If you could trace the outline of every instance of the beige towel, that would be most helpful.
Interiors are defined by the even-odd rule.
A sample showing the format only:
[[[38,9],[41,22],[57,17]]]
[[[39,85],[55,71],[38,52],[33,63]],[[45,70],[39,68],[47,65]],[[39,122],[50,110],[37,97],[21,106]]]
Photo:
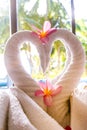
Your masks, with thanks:
[[[9,96],[8,95],[4,90],[0,89],[0,130],[8,130],[6,129],[8,124],[7,122],[9,121],[7,121],[8,115],[9,99]]]
[[[71,125],[73,130],[87,130],[87,90],[86,90],[84,85],[83,84],[81,89],[79,86],[76,90],[75,88],[75,91],[71,100],[71,105],[72,103],[71,107],[72,105],[71,110]]]
[[[17,88],[10,88],[12,89],[0,90],[0,130],[50,130],[65,130],[51,117],[41,108],[28,96],[21,90]]]

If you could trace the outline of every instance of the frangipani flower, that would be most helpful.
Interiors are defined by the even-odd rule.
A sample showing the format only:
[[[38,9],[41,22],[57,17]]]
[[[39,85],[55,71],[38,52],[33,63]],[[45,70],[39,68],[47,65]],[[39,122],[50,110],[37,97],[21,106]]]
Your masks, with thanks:
[[[37,28],[34,26],[32,26],[32,28],[37,31],[33,32],[33,34],[35,34],[39,37],[42,42],[42,43],[46,44],[47,43],[49,39],[48,36],[57,30],[56,28],[51,28],[51,23],[49,21],[45,21],[43,27],[43,29],[41,30]]]
[[[40,86],[40,90],[36,90],[35,92],[35,96],[39,96],[37,97],[43,96],[44,103],[48,106],[50,106],[52,103],[52,97],[60,93],[62,89],[62,86],[57,87],[59,86],[53,86],[50,82],[46,80],[46,82],[45,82],[41,80],[39,83]]]

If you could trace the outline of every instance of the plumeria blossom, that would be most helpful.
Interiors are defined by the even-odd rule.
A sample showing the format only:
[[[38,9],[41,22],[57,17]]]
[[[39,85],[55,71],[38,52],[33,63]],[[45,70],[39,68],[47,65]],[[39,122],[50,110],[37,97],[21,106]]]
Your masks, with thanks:
[[[56,28],[51,28],[51,23],[49,21],[45,21],[43,25],[43,26],[42,30],[41,30],[34,26],[32,26],[32,30],[33,29],[36,31],[34,32],[32,33],[36,35],[39,37],[43,44],[46,44],[48,42],[49,38],[48,36],[57,30]]]
[[[52,103],[52,97],[60,93],[62,89],[62,86],[53,86],[48,80],[44,81],[43,80],[39,81],[40,90],[36,90],[35,92],[35,96],[41,97],[39,96],[43,97],[43,98],[45,105],[50,106]]]

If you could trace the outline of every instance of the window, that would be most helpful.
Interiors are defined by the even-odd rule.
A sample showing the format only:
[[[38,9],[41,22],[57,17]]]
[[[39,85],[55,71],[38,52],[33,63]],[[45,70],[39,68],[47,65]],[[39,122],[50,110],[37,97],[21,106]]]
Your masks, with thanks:
[[[10,35],[9,20],[9,9],[8,11],[9,7],[9,3],[8,0],[2,0],[4,1],[0,1],[0,78],[3,78],[6,74],[6,72],[4,64],[3,54],[5,46],[5,43],[7,39],[8,39]]]
[[[5,69],[3,59],[3,55],[6,41],[12,33],[13,33],[20,30],[31,30],[31,24],[33,24],[39,28],[42,28],[42,25],[45,20],[50,20],[52,27],[61,28],[66,28],[70,30],[78,36],[81,41],[87,56],[87,32],[86,34],[87,26],[87,15],[86,6],[87,4],[85,0],[65,0],[67,1],[63,0],[2,0],[4,1],[0,1],[0,59],[2,59],[2,61],[0,64],[0,66],[3,66],[4,68],[1,68],[0,71],[0,76],[1,78],[5,76],[7,74]],[[52,64],[53,63],[56,63],[51,66],[50,67],[56,66],[60,69],[59,73],[63,67],[66,59],[64,47],[63,46],[61,42],[60,45],[60,46],[58,51],[60,52],[62,56],[57,57],[58,59],[58,63],[55,62],[53,58]],[[31,58],[33,48],[30,43],[25,43],[27,44],[22,44],[24,45],[20,48],[24,51],[21,52],[23,53],[22,58],[26,59],[25,54],[24,56],[25,52],[27,55],[29,52],[28,58]],[[35,56],[33,55],[34,60],[39,61],[39,59],[37,59],[38,55],[37,50]],[[86,70],[84,74],[84,76],[87,76],[87,70]],[[55,43],[53,49],[52,53],[54,52],[55,48]],[[27,49],[24,48],[29,48],[30,51],[26,52]],[[56,52],[55,50],[54,57],[56,57]],[[37,75],[33,73],[33,76],[37,76]],[[52,71],[51,77],[53,75],[54,75]],[[26,66],[28,63],[29,62],[26,62]],[[31,73],[31,71],[28,72]],[[10,8],[10,12],[9,10]],[[36,56],[37,54],[37,58]],[[58,65],[59,63],[59,67]],[[87,64],[86,67],[87,68]]]

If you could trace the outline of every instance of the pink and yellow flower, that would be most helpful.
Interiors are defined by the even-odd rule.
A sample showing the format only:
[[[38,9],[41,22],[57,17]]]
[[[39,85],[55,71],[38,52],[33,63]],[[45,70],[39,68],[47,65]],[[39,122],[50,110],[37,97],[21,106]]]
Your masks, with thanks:
[[[35,30],[36,30],[36,31],[32,33],[38,36],[42,42],[42,43],[46,44],[47,43],[49,39],[49,35],[56,31],[58,29],[54,28],[51,28],[51,23],[49,21],[45,21],[43,25],[43,29],[41,30],[37,28],[34,26],[31,27]]]
[[[40,90],[35,91],[35,96],[39,96],[38,97],[42,96],[45,104],[48,106],[50,106],[52,104],[52,100],[53,96],[54,96],[60,93],[62,89],[62,86],[53,86],[50,82],[46,80],[46,82],[43,82],[42,80],[39,82]]]

